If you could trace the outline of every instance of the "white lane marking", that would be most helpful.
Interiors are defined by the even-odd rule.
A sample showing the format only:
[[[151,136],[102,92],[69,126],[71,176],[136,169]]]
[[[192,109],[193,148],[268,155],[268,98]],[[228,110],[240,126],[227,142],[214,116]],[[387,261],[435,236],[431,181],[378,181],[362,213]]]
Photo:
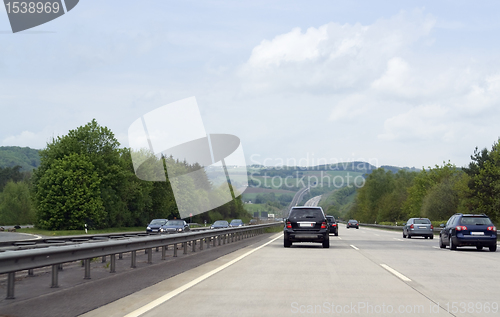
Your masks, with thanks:
[[[230,266],[258,250],[283,237],[281,235],[276,238],[242,255],[219,267],[199,277],[188,283],[183,285],[140,308],[126,315],[125,317],[137,317],[143,314],[164,303],[174,297],[208,278]]]
[[[412,280],[385,264],[380,264],[382,267],[388,271],[402,280],[406,282],[410,282]]]
[[[393,238],[394,240],[401,241],[405,241],[405,240],[397,238]]]
[[[339,236],[338,239],[342,240],[341,236],[340,238]]]
[[[440,247],[433,246],[433,248],[438,249],[440,249]]]
[[[16,234],[27,235],[32,237],[33,236],[37,237],[32,239],[26,239],[21,241],[29,241],[42,239],[42,236],[37,235],[33,234],[25,233],[15,232]]]
[[[360,249],[356,247],[357,246],[351,245],[350,245],[353,249],[358,250]]]

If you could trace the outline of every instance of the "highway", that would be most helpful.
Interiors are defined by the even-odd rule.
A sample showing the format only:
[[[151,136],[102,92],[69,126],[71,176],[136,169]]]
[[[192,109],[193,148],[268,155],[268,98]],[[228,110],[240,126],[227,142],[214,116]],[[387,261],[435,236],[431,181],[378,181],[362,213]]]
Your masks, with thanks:
[[[316,196],[312,198],[305,202],[304,206],[317,206],[319,202],[320,201],[322,196],[320,195],[318,196]]]
[[[283,248],[282,235],[279,233],[177,275],[83,315],[87,317],[98,316],[257,316],[337,315],[350,316],[498,316],[500,299],[499,252],[477,251],[473,248],[459,248],[458,252],[438,248],[438,239],[428,240],[422,238],[402,239],[402,233],[369,228],[349,229],[341,225],[338,237],[331,236],[331,248],[323,249],[320,244],[295,244],[290,248]]]

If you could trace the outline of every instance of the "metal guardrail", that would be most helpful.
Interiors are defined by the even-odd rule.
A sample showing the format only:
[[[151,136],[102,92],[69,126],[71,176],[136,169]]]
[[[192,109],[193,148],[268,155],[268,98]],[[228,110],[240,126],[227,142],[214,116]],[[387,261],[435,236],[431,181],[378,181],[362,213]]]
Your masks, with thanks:
[[[122,232],[99,234],[88,234],[65,236],[59,236],[39,238],[19,240],[4,241],[0,241],[0,251],[11,250],[29,249],[32,248],[46,247],[54,245],[70,244],[74,243],[91,242],[105,241],[108,239],[121,239],[127,237],[136,237],[152,235],[158,235],[161,233],[147,233],[143,231]],[[210,227],[197,227],[193,228],[190,228],[190,231],[200,231],[210,229]]]
[[[136,251],[141,250],[146,250],[148,257],[148,263],[152,263],[152,249],[162,247],[162,261],[166,256],[166,250],[169,245],[174,245],[174,257],[177,257],[177,245],[181,244],[183,248],[183,254],[187,254],[188,242],[190,242],[194,252],[199,240],[199,249],[202,250],[204,245],[208,247],[211,241],[214,246],[232,242],[260,234],[267,228],[284,225],[281,223],[266,224],[214,230],[204,230],[200,232],[190,232],[182,234],[173,234],[127,237],[115,240],[92,243],[84,243],[65,245],[56,245],[44,248],[20,250],[9,250],[0,253],[0,274],[8,273],[7,282],[7,299],[14,299],[15,272],[27,270],[29,275],[33,274],[33,269],[52,265],[52,287],[58,287],[58,273],[60,264],[82,260],[86,271],[83,279],[90,279],[90,262],[92,258],[110,256],[110,274],[115,272],[115,263],[117,253],[121,259],[123,253],[131,253],[131,267],[136,268]]]

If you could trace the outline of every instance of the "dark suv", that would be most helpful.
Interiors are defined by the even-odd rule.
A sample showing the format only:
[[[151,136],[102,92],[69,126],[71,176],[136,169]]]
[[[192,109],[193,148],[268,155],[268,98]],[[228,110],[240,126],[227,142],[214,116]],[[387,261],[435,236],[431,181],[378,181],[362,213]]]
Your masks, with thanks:
[[[335,234],[333,235],[338,236],[338,225],[334,217],[329,215],[326,216],[329,228],[329,232]]]
[[[496,251],[497,247],[497,230],[491,221],[489,217],[484,214],[480,215],[470,214],[461,214],[459,213],[454,215],[447,221],[446,225],[442,224],[439,226],[442,228],[439,239],[439,244],[441,248],[445,248],[449,246],[451,250],[456,250],[457,247],[464,246],[476,246],[477,250],[482,250],[483,247],[488,247],[490,251]]]
[[[321,207],[302,206],[304,207],[293,207],[290,211],[288,218],[285,223],[284,230],[284,247],[290,247],[293,242],[313,242],[322,243],[323,248],[329,248],[329,230],[327,220]]]

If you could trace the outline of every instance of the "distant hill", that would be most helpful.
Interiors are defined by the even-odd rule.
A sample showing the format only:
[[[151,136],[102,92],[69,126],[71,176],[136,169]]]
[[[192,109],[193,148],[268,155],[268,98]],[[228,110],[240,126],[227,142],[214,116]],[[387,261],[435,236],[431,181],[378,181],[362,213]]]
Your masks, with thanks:
[[[346,171],[359,172],[365,174],[369,174],[373,171],[377,169],[377,167],[367,162],[359,161],[351,161],[349,162],[342,162],[333,164],[329,164],[306,167],[290,166],[266,167],[262,166],[258,166],[252,165],[251,168],[259,168],[258,173],[264,174],[265,171],[267,176],[272,176],[282,174],[289,174],[296,171],[300,172],[309,171]],[[421,170],[414,167],[401,167],[385,165],[379,166],[387,171],[392,171],[393,173],[397,173],[397,171],[403,169],[409,171],[421,172]]]
[[[36,168],[40,165],[40,161],[39,150],[28,148],[30,147],[4,146],[0,147],[0,167],[13,167],[17,165],[21,166],[23,171],[31,170]]]
[[[381,168],[383,168],[387,171],[392,171],[393,173],[397,173],[398,171],[402,169],[411,172],[421,172],[421,169],[420,169],[413,167],[402,167],[390,166],[382,165]]]

